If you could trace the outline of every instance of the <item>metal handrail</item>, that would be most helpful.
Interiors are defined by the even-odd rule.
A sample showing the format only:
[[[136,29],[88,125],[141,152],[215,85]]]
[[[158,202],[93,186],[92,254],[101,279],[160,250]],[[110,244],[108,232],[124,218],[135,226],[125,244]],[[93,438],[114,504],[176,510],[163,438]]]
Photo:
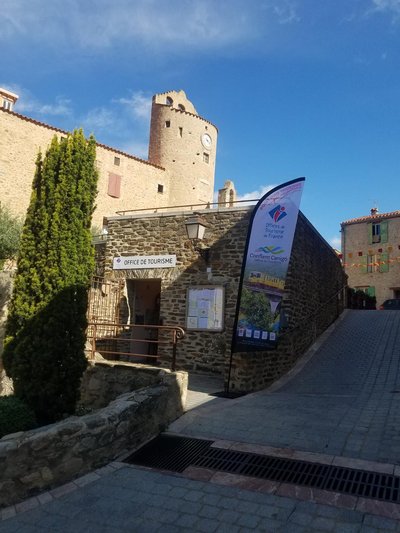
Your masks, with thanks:
[[[165,206],[149,208],[143,208],[137,209],[116,211],[116,214],[121,215],[125,215],[128,213],[132,213],[148,211],[156,213],[160,210],[171,210],[184,208],[188,208],[192,209],[198,207],[202,207],[208,210],[212,206],[221,206],[230,207],[234,204],[247,203],[258,202],[260,199],[250,199],[246,200],[240,200],[221,202],[217,202],[209,203],[211,202],[196,204],[189,204],[173,206]]]
[[[88,332],[92,332],[92,336],[88,333],[88,337],[91,341],[91,359],[94,360],[96,351],[96,341],[104,340],[128,343],[145,343],[155,345],[168,345],[172,343],[172,351],[171,370],[175,372],[176,366],[177,344],[185,335],[184,329],[178,326],[165,326],[141,324],[142,325],[132,324],[126,324],[106,322],[88,322]],[[132,339],[121,337],[118,333],[128,330],[134,330],[134,329],[162,331],[171,333],[172,337],[170,340],[146,339],[139,338]],[[101,349],[101,353],[115,355],[124,355],[134,357],[143,357],[157,359],[159,355],[128,352],[116,351]],[[101,328],[110,328],[111,336],[103,331],[99,336],[97,331]]]

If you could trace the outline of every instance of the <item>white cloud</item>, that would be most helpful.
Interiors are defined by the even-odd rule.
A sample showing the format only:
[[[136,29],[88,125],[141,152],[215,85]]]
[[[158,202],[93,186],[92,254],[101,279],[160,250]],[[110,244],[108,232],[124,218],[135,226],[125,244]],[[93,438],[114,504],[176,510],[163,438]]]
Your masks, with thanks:
[[[142,91],[138,91],[136,92],[132,92],[129,98],[125,98],[113,99],[112,103],[118,103],[124,105],[134,117],[139,119],[146,120],[147,123],[150,117],[151,111],[152,99],[152,95],[145,93]]]
[[[335,236],[330,239],[329,244],[334,248],[340,250],[341,248],[341,237],[339,236]]]
[[[116,43],[123,43],[131,45],[139,44],[165,51],[172,46],[183,54],[187,48],[212,49],[251,42],[267,34],[273,25],[294,23],[300,20],[293,0],[216,0],[171,0],[167,1],[145,0],[84,0],[51,0],[4,0],[0,14],[0,40],[25,37],[38,42],[57,42],[58,46],[72,46],[77,45],[82,48],[107,48]]]
[[[276,184],[271,184],[273,185],[266,185],[262,186],[258,189],[251,192],[245,193],[241,195],[238,195],[237,200],[245,201],[246,200],[252,200],[259,199],[265,194],[276,186]],[[247,204],[242,204],[245,205]]]
[[[112,127],[116,129],[116,125],[118,122],[118,118],[113,111],[107,108],[99,107],[91,110],[82,118],[80,122],[85,130],[95,133]]]
[[[0,86],[17,94],[20,97],[15,105],[15,111],[25,114],[34,114],[41,117],[50,116],[69,116],[72,112],[70,100],[62,96],[56,96],[54,103],[43,103],[33,96],[30,91],[15,84],[5,83],[0,82]]]
[[[372,6],[368,13],[368,14],[380,12],[378,13],[384,13],[390,15],[393,23],[400,21],[400,0],[372,0]]]

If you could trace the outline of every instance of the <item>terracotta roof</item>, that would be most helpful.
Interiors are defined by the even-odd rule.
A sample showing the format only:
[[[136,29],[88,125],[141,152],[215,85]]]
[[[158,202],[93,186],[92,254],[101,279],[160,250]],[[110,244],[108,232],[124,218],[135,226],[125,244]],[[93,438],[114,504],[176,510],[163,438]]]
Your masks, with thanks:
[[[387,213],[378,213],[375,215],[370,215],[362,217],[360,217],[348,220],[341,223],[342,227],[344,225],[360,223],[367,222],[379,221],[383,219],[387,219],[391,218],[400,217],[400,210],[396,211]]]
[[[46,124],[37,120],[3,108],[0,108],[0,111],[7,113],[25,121],[38,125],[65,135],[69,135],[68,131]],[[165,171],[165,168],[138,157],[101,143],[97,142],[96,141],[96,145],[111,152],[119,154],[131,159],[133,159],[141,163],[149,165],[160,169]]]

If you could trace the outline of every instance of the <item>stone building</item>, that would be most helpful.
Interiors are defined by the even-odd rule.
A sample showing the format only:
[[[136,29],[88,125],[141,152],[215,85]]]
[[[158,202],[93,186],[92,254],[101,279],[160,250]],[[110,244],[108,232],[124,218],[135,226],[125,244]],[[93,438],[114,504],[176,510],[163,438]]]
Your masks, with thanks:
[[[96,161],[99,172],[98,194],[93,222],[97,226],[102,226],[104,216],[131,209],[196,204],[206,204],[213,201],[215,163],[218,131],[214,125],[200,116],[183,91],[171,91],[153,96],[151,118],[148,161],[138,157],[98,143]],[[44,153],[54,135],[61,137],[66,136],[67,132],[15,112],[14,107],[18,99],[18,95],[0,88],[0,203],[9,207],[14,214],[24,216],[29,202],[37,154],[39,149]]]
[[[378,307],[385,300],[391,298],[400,298],[400,211],[380,214],[377,209],[372,208],[370,215],[345,221],[341,224],[342,240],[342,254],[345,271],[348,276],[348,283],[350,287],[364,291],[368,294],[376,297]]]
[[[289,370],[304,351],[342,311],[344,303],[343,295],[346,279],[339,258],[305,217],[300,213],[298,219],[286,285],[283,305],[288,328],[277,349],[263,352],[235,354],[230,365],[231,343],[243,254],[252,207],[231,207],[190,211],[137,214],[109,217],[107,241],[98,247],[98,257],[102,257],[102,266],[106,280],[119,282],[123,285],[124,302],[114,319],[126,323],[145,325],[149,324],[178,325],[186,329],[186,335],[178,345],[177,368],[228,376],[231,366],[231,389],[247,391],[261,389]],[[191,317],[190,307],[196,299],[210,300],[210,294],[216,310],[214,323],[201,322],[201,311],[197,320]],[[185,226],[195,217],[200,217],[206,228],[203,240],[189,240]],[[228,201],[232,184],[228,183],[225,188],[229,191],[222,194]]]

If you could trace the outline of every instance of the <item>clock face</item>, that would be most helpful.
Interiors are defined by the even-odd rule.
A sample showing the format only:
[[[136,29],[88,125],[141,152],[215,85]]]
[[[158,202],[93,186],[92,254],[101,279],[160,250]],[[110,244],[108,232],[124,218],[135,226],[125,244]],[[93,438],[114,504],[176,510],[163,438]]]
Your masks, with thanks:
[[[201,140],[202,143],[204,147],[208,149],[211,147],[212,141],[212,140],[209,134],[206,133],[202,135]]]

